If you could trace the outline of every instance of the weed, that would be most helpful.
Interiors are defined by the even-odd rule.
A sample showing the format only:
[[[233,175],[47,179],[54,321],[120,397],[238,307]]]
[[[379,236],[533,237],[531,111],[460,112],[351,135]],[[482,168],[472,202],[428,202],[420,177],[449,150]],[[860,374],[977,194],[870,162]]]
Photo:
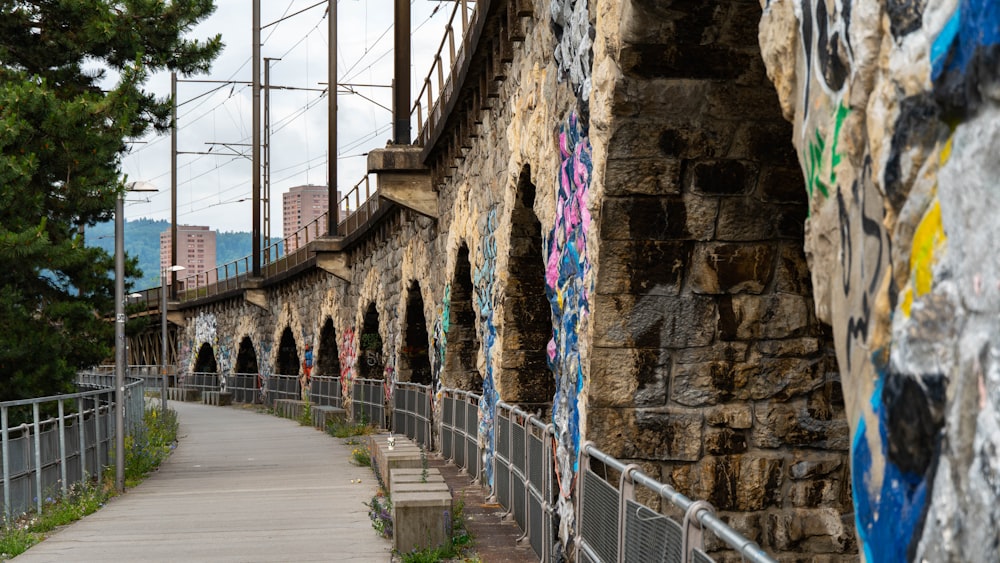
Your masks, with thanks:
[[[479,561],[478,557],[473,555],[469,559],[463,552],[472,547],[472,538],[464,526],[464,495],[455,500],[451,514],[444,514],[449,518],[452,532],[450,541],[444,545],[432,548],[414,549],[406,553],[399,553],[402,563],[435,563],[448,560],[454,560],[461,557],[461,561],[474,562]]]
[[[371,435],[375,431],[371,426],[365,423],[360,423],[344,422],[333,420],[328,423],[326,429],[329,434],[338,438],[353,438],[359,436]]]
[[[354,448],[352,451],[352,457],[355,462],[359,465],[365,467],[371,467],[371,458],[370,454],[366,448],[362,447],[360,448]]]
[[[68,487],[65,494],[53,494],[46,498],[41,512],[30,512],[0,526],[0,561],[13,558],[44,539],[46,533],[75,521],[98,510],[115,494],[113,469],[108,468],[102,480],[77,482]],[[144,426],[135,430],[133,435],[126,437],[125,468],[126,486],[131,488],[157,467],[172,451],[178,428],[176,412],[168,410],[164,417],[159,407],[145,409]]]
[[[369,509],[369,517],[371,520],[373,529],[383,538],[392,538],[393,534],[392,505],[390,497],[384,496],[381,490],[373,496],[370,504],[365,504]]]
[[[302,409],[298,418],[299,424],[303,426],[311,426],[312,424],[311,403],[308,392],[304,392],[305,397],[303,409]]]

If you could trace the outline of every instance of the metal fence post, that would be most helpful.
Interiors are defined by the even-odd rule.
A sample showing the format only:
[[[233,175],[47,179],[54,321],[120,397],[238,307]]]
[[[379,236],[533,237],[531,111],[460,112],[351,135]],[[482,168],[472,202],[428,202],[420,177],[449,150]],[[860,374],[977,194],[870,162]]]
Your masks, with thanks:
[[[40,425],[39,421],[40,415],[39,404],[36,402],[32,404],[33,409],[33,433],[35,452],[34,450],[36,490],[36,504],[38,512],[41,513],[43,496],[42,489],[41,452]]]
[[[3,482],[4,500],[4,518],[6,522],[11,517],[10,495],[10,475],[9,452],[9,435],[8,412],[8,407],[4,406],[0,410],[0,428],[2,428],[2,455],[3,457],[2,464],[4,483]]]
[[[81,474],[81,479],[86,480],[87,476],[86,455],[86,450],[85,413],[85,404],[83,398],[77,398],[78,417],[79,449]]]
[[[67,481],[68,481],[65,436],[65,416],[63,400],[59,398],[58,403],[58,417],[59,439],[61,490],[64,496],[67,492],[68,488]]]

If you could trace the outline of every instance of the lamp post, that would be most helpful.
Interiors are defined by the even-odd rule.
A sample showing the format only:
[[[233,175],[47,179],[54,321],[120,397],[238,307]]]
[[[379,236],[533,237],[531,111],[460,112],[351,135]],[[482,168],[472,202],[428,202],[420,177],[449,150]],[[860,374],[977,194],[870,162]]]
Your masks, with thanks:
[[[161,367],[161,405],[162,413],[165,417],[167,413],[167,402],[168,386],[167,382],[169,361],[168,356],[168,328],[167,309],[168,305],[167,294],[167,278],[169,273],[181,271],[187,268],[183,266],[177,265],[173,265],[168,268],[161,268]]]
[[[115,440],[116,485],[117,491],[124,491],[125,436],[124,413],[125,365],[126,361],[125,326],[126,318],[124,307],[125,303],[124,282],[124,209],[125,193],[129,191],[157,191],[152,185],[144,182],[133,182],[126,185],[125,190],[120,193],[116,201],[115,218],[115,429],[116,433]]]

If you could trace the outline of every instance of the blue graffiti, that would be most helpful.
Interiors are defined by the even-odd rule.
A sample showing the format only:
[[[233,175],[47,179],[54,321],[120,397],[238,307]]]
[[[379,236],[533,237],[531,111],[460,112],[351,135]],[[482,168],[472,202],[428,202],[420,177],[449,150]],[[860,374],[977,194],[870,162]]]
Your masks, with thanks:
[[[481,262],[472,274],[482,333],[486,372],[483,379],[483,390],[479,405],[480,416],[479,435],[485,445],[484,460],[485,482],[492,487],[493,481],[493,458],[495,454],[495,440],[494,423],[499,395],[496,391],[492,357],[497,338],[494,317],[494,309],[497,252],[495,234],[497,223],[497,211],[495,207],[487,214],[484,230],[481,240],[480,256]]]
[[[1000,4],[993,0],[962,0],[932,45],[931,52],[932,78],[936,83],[944,74],[955,73],[962,76],[967,74],[970,65],[982,48],[1000,45]]]
[[[867,483],[872,469],[872,454],[869,444],[865,419],[860,419],[852,442],[852,491],[855,509],[855,522],[867,561],[908,561],[907,551],[926,508],[927,484],[925,476],[903,471],[889,459],[888,449],[887,414],[883,402],[885,373],[880,373],[871,400],[872,409],[878,420],[878,431],[882,457],[885,461],[881,487],[877,494],[872,495]]]
[[[552,417],[556,429],[558,473],[562,504],[568,504],[574,477],[577,473],[580,442],[579,413],[578,401],[584,385],[579,336],[581,327],[589,315],[589,303],[592,281],[588,281],[591,265],[587,255],[587,240],[590,218],[587,202],[592,170],[592,151],[585,124],[581,123],[576,113],[572,113],[559,130],[561,161],[555,223],[544,244],[547,250],[546,293],[551,306],[553,333],[547,352],[548,363],[557,381]]]

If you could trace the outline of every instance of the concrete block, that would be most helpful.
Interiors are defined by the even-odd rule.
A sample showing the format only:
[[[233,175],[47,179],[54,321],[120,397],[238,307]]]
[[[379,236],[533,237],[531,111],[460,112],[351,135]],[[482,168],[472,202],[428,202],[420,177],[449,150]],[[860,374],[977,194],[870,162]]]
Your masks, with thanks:
[[[388,449],[388,434],[370,435],[368,441],[368,448],[371,455],[373,468],[376,472],[383,486],[391,493],[390,475],[392,470],[401,469],[415,469],[419,471],[423,469],[423,461],[420,448],[416,446],[413,442],[404,436],[395,436],[396,440],[393,451]]]
[[[168,400],[187,402],[196,402],[201,400],[201,392],[196,389],[172,387],[168,389]]]
[[[327,425],[332,422],[345,423],[347,416],[345,409],[330,406],[320,405],[315,405],[311,407],[311,413],[313,426],[322,430],[326,429]]]
[[[394,527],[393,548],[402,554],[416,549],[433,548],[446,544],[450,539],[451,534],[452,502],[451,494],[446,491],[413,491],[393,494],[393,523]]]

